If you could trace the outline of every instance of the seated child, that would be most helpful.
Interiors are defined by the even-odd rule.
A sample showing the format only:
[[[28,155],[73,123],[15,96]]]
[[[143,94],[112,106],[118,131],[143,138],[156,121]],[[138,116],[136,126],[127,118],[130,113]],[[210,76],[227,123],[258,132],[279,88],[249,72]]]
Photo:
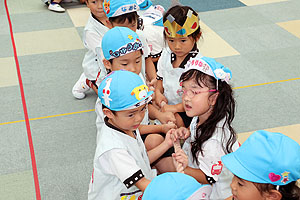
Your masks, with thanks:
[[[253,133],[241,146],[238,150],[222,157],[222,160],[225,165],[234,175],[231,185],[230,184],[233,196],[227,199],[240,200],[300,200],[300,188],[296,186],[296,182],[300,177],[300,146],[297,142],[286,136],[280,133],[276,133],[260,130]]]
[[[85,94],[91,87],[97,95],[97,89],[98,85],[96,85],[96,80],[99,72],[102,73],[105,69],[99,57],[101,57],[98,52],[101,51],[100,48],[101,40],[104,34],[108,31],[111,26],[102,8],[103,0],[86,0],[86,4],[89,9],[91,13],[88,20],[83,32],[83,41],[84,45],[88,51],[86,53],[82,62],[83,72],[78,80],[73,87],[72,92],[73,96],[78,99],[82,99],[85,98]]]
[[[165,10],[161,5],[157,5],[153,6],[151,1],[149,0],[145,0],[140,2],[139,6],[141,11],[139,12],[138,13],[140,17],[139,20],[141,20],[141,24],[144,35],[145,33],[146,40],[150,49],[150,56],[155,66],[157,72],[157,63],[161,55],[162,51],[165,46],[164,38],[163,34],[164,30],[163,21],[163,15],[165,11]]]
[[[142,200],[193,200],[208,199],[212,189],[210,185],[202,185],[199,183],[192,177],[182,173],[174,172],[168,172],[163,174],[159,175],[153,179],[147,187],[143,195]]]
[[[167,134],[165,140],[158,146],[147,153],[139,132],[139,126],[145,114],[147,108],[147,104],[151,99],[153,92],[148,90],[148,88],[137,74],[122,70],[111,72],[101,83],[98,95],[101,100],[103,107],[103,111],[106,115],[105,122],[98,135],[97,140],[97,145],[93,164],[94,168],[89,187],[88,198],[90,200],[103,199],[107,200],[136,199],[140,196],[150,182],[156,175],[155,171],[151,169],[150,164],[161,156],[167,150],[172,146],[172,141],[169,134]]]
[[[138,30],[137,31],[138,23],[138,16],[137,12],[139,9],[139,7],[136,0],[121,0],[123,1],[117,0],[104,0],[103,5],[104,10],[112,26],[113,27],[120,26],[129,28],[135,32],[139,35],[139,37],[144,45],[143,49],[144,53],[143,56],[145,60],[143,64],[142,71],[142,73],[146,79],[150,82],[156,80],[156,74],[154,65],[150,57],[149,58],[150,50],[146,41],[146,39],[142,31]]]
[[[150,57],[150,50],[148,45],[144,34],[141,30],[137,30],[138,18],[137,11],[140,9],[135,0],[125,0],[121,1],[117,0],[108,0],[110,1],[104,0],[103,7],[108,18],[113,28],[119,26],[123,27],[127,27],[137,33],[143,45],[142,66],[141,74],[151,90],[155,87],[156,83],[156,74],[155,67]],[[171,122],[175,122],[175,117],[173,113],[169,112],[163,113],[149,103],[149,117],[152,119],[157,119],[163,123]]]
[[[107,32],[104,36],[102,41],[102,45],[103,55],[105,59],[103,59],[103,63],[105,67],[108,71],[127,70],[139,75],[145,84],[144,78],[141,72],[142,64],[142,56],[143,52],[142,49],[143,45],[140,40],[137,34],[130,29],[126,27],[114,27]],[[165,135],[170,128],[175,128],[175,124],[148,125],[149,120],[148,117],[148,112],[146,109],[146,113],[140,127],[140,131],[143,136],[143,140],[145,143],[147,150],[150,150],[162,142],[164,139],[160,134]],[[168,153],[155,164],[160,171],[170,170],[172,171],[176,169],[169,169],[169,166],[173,166],[172,163],[171,153]],[[96,123],[97,127],[97,131],[101,130],[104,123],[104,115],[102,109],[102,105],[100,100],[98,97],[96,104],[95,109],[97,116]],[[146,137],[145,133],[148,134],[152,133]],[[152,134],[157,133],[159,134]]]
[[[178,127],[184,126],[188,127],[191,121],[191,118],[187,116],[182,105],[182,100],[177,91],[181,88],[178,81],[182,73],[183,73],[185,64],[192,58],[197,57],[202,57],[202,56],[197,47],[197,42],[200,38],[202,34],[199,22],[198,13],[188,6],[180,6],[178,5],[171,8],[165,13],[163,18],[164,32],[164,37],[168,47],[163,50],[157,65],[157,79],[158,79],[155,90],[155,102],[164,112],[168,111],[173,113],[176,117],[176,122]]]
[[[200,58],[191,58],[187,64],[184,72],[180,78],[182,89],[178,91],[181,96],[184,109],[188,117],[193,117],[189,129],[182,127],[174,132],[174,138],[178,137],[185,140],[181,151],[176,152],[175,159],[183,165],[184,173],[192,176],[199,182],[203,184],[212,184],[213,187],[210,199],[225,199],[232,195],[229,185],[233,175],[221,162],[221,157],[238,149],[239,145],[237,141],[237,137],[231,123],[234,118],[235,108],[235,102],[232,89],[229,83],[231,76],[231,71],[213,59],[206,57]]]

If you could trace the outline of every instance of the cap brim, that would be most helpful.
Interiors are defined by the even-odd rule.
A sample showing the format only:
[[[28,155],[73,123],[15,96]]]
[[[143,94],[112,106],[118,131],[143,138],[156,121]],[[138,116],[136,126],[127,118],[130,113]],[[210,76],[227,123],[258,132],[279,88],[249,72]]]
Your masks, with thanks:
[[[248,170],[242,164],[236,157],[234,152],[233,152],[222,157],[221,159],[227,169],[233,173],[236,176],[245,180],[253,182],[261,183],[265,183],[266,181],[258,177]]]

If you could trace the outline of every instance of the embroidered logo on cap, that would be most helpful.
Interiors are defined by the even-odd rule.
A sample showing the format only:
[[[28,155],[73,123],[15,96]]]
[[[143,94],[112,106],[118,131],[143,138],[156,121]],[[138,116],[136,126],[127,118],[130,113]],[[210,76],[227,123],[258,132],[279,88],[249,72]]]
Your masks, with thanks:
[[[285,183],[289,181],[289,177],[288,177],[290,172],[285,172],[281,174],[283,178],[281,182],[285,184],[287,184]]]
[[[139,100],[140,100],[146,97],[148,92],[148,87],[146,85],[142,85],[140,86],[139,86],[133,89],[131,93],[131,95],[135,95],[136,99]]]
[[[109,77],[106,81],[106,85],[103,89],[103,98],[105,102],[105,105],[108,107],[110,107],[110,101],[112,101],[111,97],[110,99],[109,97],[111,93],[110,86],[112,79],[110,78]]]
[[[109,14],[110,10],[110,0],[109,1],[105,0],[104,1],[104,9],[106,14]]]

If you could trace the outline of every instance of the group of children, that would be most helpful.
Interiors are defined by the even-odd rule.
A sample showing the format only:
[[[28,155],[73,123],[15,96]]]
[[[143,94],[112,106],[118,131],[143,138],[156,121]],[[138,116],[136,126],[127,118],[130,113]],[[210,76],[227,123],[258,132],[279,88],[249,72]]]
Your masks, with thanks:
[[[197,46],[197,42],[202,36],[198,14],[189,6],[173,5],[166,11],[160,6],[154,6],[150,0],[86,0],[86,4],[90,8],[91,14],[84,30],[83,41],[88,50],[83,61],[83,72],[71,91],[76,99],[83,99],[90,88],[98,95],[96,106],[97,146],[94,158],[93,170],[88,193],[88,200],[100,199],[109,200],[120,199],[124,200],[197,199],[237,199],[241,200],[254,199],[300,199],[300,194],[296,182],[300,177],[300,145],[282,134],[260,131],[254,132],[240,148],[237,139],[237,135],[232,126],[235,112],[235,102],[232,89],[229,82],[232,77],[231,71],[213,59],[202,56]]]

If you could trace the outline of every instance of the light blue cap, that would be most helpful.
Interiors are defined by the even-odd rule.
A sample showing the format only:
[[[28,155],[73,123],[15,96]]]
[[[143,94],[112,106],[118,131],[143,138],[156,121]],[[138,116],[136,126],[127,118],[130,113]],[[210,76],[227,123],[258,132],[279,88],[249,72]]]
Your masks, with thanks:
[[[172,172],[168,172],[160,175],[154,178],[147,187],[143,195],[142,200],[193,200],[208,199],[211,193],[212,187],[209,185],[202,185],[192,177],[188,175],[182,173]]]
[[[149,91],[148,87],[144,84],[143,80],[135,73],[123,70],[114,71],[109,74],[101,83],[98,89],[98,96],[100,99],[102,104],[111,110],[116,111],[127,110],[136,108],[144,104],[148,103],[151,99],[152,91]]]
[[[142,49],[142,43],[138,36],[135,32],[130,29],[126,27],[114,27],[106,32],[102,39],[102,49],[104,57],[108,60],[119,57],[138,50]]]
[[[152,1],[150,0],[136,0],[137,3],[141,11],[142,10],[146,10],[152,5]]]
[[[260,130],[253,133],[241,146],[241,147],[234,152],[226,155],[222,157],[222,161],[225,165],[234,175],[250,182],[263,183],[267,183],[275,185],[285,185],[293,181],[297,181],[300,177],[300,146],[297,142],[286,136],[280,133],[269,132],[264,130]]]
[[[125,14],[137,11],[139,10],[139,6],[137,4],[136,0],[104,0],[103,4],[103,8],[108,18],[113,17],[119,16]]]
[[[198,70],[204,73],[214,77],[215,79],[224,81],[228,83],[231,78],[232,78],[232,74],[230,70],[226,67],[225,67],[220,63],[216,62],[215,59],[207,57],[202,57],[200,58],[196,57],[190,59],[185,66],[185,68],[184,72],[194,69]]]

